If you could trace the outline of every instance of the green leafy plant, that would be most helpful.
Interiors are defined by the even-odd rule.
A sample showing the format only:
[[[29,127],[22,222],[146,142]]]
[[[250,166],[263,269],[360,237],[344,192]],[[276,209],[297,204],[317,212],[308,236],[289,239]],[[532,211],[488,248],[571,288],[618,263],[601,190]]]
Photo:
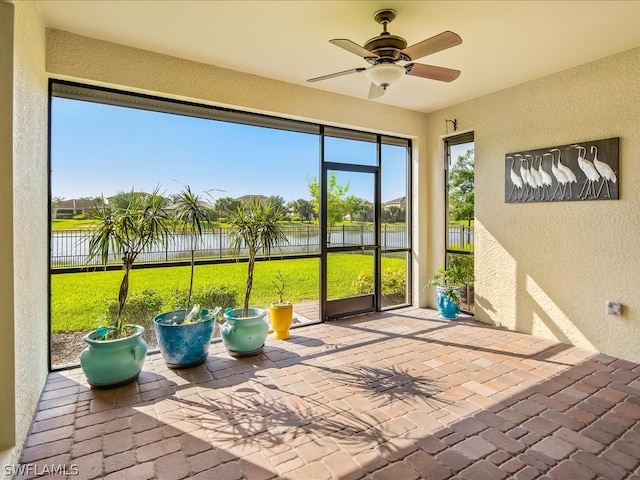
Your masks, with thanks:
[[[234,308],[238,303],[237,299],[238,293],[225,285],[212,285],[197,289],[192,292],[192,300],[195,304],[217,306],[222,307],[223,312],[226,308]],[[175,310],[182,307],[186,302],[189,292],[188,290],[174,288],[171,295],[173,305]]]
[[[281,243],[287,243],[288,241],[280,222],[284,221],[286,217],[284,209],[275,205],[272,201],[261,202],[254,199],[248,202],[240,204],[230,211],[228,219],[229,231],[231,239],[231,247],[238,255],[243,247],[248,250],[248,260],[244,302],[243,307],[243,317],[247,317],[251,292],[253,285],[253,275],[257,253],[261,251],[269,257],[271,250]]]
[[[397,268],[391,268],[387,269],[384,269],[382,275],[382,295],[405,295],[406,289],[406,276],[403,269]],[[353,288],[356,294],[369,294],[373,292],[373,274],[369,271],[365,271],[361,271],[356,279],[353,283]]]
[[[279,298],[278,304],[285,304],[284,298],[285,286],[285,280],[280,270],[278,270],[276,275],[276,279],[272,280],[272,284],[274,285],[276,292]]]
[[[98,257],[105,266],[111,256],[120,256],[124,273],[118,292],[118,302],[114,321],[111,328],[99,328],[99,337],[105,338],[121,338],[128,335],[128,329],[123,319],[123,312],[128,296],[130,271],[139,254],[152,244],[166,246],[170,233],[168,226],[168,218],[166,210],[166,200],[156,188],[153,193],[147,194],[131,191],[125,204],[111,208],[106,207],[104,197],[92,211],[91,215],[95,221],[95,226],[88,234],[88,261]]]
[[[145,327],[145,331],[143,336],[148,343],[156,344],[155,336],[155,332],[152,326],[152,319],[161,308],[165,300],[153,290],[148,289],[140,292],[134,292],[130,295],[122,312],[122,319],[127,324],[136,324]],[[117,315],[118,307],[118,300],[105,301],[106,306],[104,316],[105,320],[113,319]]]
[[[190,262],[190,277],[188,294],[186,300],[186,311],[190,311],[193,289],[194,272],[195,262],[195,252],[203,234],[203,228],[206,223],[212,220],[211,209],[205,205],[200,196],[192,192],[190,186],[186,185],[182,191],[175,197],[175,208],[173,212],[173,216],[178,230],[188,236],[189,240]]]
[[[461,298],[461,287],[466,283],[467,271],[463,266],[457,265],[452,265],[447,268],[437,268],[433,277],[427,284],[425,288],[432,287],[436,288],[453,302],[459,303]]]

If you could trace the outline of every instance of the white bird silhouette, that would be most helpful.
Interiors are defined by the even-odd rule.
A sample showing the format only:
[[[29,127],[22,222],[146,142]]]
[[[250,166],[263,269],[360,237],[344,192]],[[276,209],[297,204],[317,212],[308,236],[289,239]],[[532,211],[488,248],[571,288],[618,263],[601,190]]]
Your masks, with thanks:
[[[523,181],[524,189],[521,196],[520,195],[520,200],[525,199],[530,188],[529,175],[530,175],[528,169],[523,166],[522,163],[524,160],[523,155],[519,154],[515,154],[514,157],[520,157],[520,175]]]
[[[577,179],[573,171],[569,167],[562,164],[561,159],[561,151],[558,149],[551,149],[550,152],[558,151],[557,168],[561,170],[567,178],[568,182],[567,186],[569,190],[568,194],[565,198],[572,199],[572,190],[571,183],[577,183]],[[565,192],[566,194],[566,189]]]
[[[534,160],[533,155],[527,154],[524,158],[530,157],[531,159],[531,165],[529,169],[530,176],[534,179],[535,183],[535,187],[534,198],[535,200],[535,195],[543,185],[543,183],[542,178],[540,174],[535,168]]]
[[[594,145],[591,148],[591,153],[594,154],[593,164],[602,178],[602,182],[596,197],[599,197],[602,189],[606,185],[607,189],[607,197],[611,197],[610,196],[609,182],[616,183],[617,179],[616,174],[608,164],[598,159],[598,147]]]
[[[552,184],[552,180],[550,175],[542,168],[543,156],[537,155],[535,160],[539,160],[539,165],[537,171],[541,178],[542,192],[541,199],[544,200],[546,195],[546,199],[549,200],[549,188]]]
[[[511,191],[507,200],[511,200],[513,196],[517,189],[523,189],[523,182],[520,176],[519,177],[515,171],[514,172],[515,158],[508,155],[507,159],[511,158],[512,162],[510,173],[510,178],[513,185]],[[516,197],[517,199],[517,194]]]
[[[544,154],[543,156],[550,155],[552,158],[552,173],[557,181],[557,185],[555,190],[551,198],[555,198],[559,190],[560,192],[560,199],[563,199],[566,194],[566,188],[568,183],[569,185],[569,180],[565,173],[561,169],[557,168],[554,162],[555,157],[551,150],[550,152]],[[555,150],[560,151],[557,149],[553,149]]]
[[[586,179],[579,196],[580,198],[584,192],[582,199],[586,199],[591,192],[592,197],[596,197],[595,185],[600,179],[600,175],[592,163],[584,157],[582,155],[583,149],[586,154],[587,148],[577,144],[572,146],[578,150],[578,164],[581,170],[585,173]]]

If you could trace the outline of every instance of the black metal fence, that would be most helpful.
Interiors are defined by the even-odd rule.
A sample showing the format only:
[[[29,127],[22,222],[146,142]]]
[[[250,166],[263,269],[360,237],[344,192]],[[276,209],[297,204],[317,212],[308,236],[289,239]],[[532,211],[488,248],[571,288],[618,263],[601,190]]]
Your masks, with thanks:
[[[51,268],[88,267],[101,265],[101,258],[96,258],[89,262],[88,255],[89,230],[52,230],[51,235]],[[288,241],[277,246],[272,252],[273,256],[320,253],[320,231],[318,225],[296,225],[283,227]],[[188,236],[180,233],[174,233],[166,246],[153,245],[139,255],[137,263],[164,263],[182,261],[190,259],[190,241]],[[200,260],[210,260],[234,258],[238,255],[232,248],[232,238],[227,228],[212,228],[204,232],[196,251],[196,257]],[[374,232],[373,225],[343,225],[329,228],[327,241],[332,245],[374,245]],[[382,248],[404,248],[408,246],[406,227],[402,224],[383,224],[382,229],[381,242]],[[121,260],[112,254],[108,263],[119,264]],[[246,249],[241,249],[240,256],[246,256]]]
[[[457,250],[474,251],[474,227],[461,225],[453,225],[449,226],[448,239],[448,249]]]

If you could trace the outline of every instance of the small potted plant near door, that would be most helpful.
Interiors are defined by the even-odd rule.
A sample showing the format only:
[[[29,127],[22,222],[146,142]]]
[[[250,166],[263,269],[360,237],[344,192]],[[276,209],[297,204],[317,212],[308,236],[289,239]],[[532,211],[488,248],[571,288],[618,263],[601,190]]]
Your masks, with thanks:
[[[178,194],[173,211],[174,227],[185,236],[189,242],[190,260],[190,277],[188,293],[185,308],[162,313],[156,316],[153,321],[158,341],[158,346],[168,367],[176,369],[193,367],[204,362],[208,355],[208,349],[213,335],[215,318],[221,309],[208,310],[201,308],[199,304],[191,305],[193,290],[195,259],[195,253],[202,238],[204,225],[211,220],[211,210],[204,203],[200,195],[195,194],[187,184],[182,191]]]
[[[289,330],[292,324],[293,306],[291,302],[284,300],[285,280],[279,269],[277,276],[272,282],[277,292],[279,299],[277,302],[272,302],[269,309],[271,324],[274,338],[284,340],[289,338],[290,334]]]
[[[101,326],[82,338],[88,345],[80,356],[81,366],[89,384],[96,388],[111,388],[134,381],[141,371],[147,352],[147,346],[142,337],[144,326],[125,324],[122,315],[128,296],[130,272],[138,255],[151,245],[166,245],[169,234],[167,223],[166,200],[156,189],[151,195],[132,191],[128,196],[126,206],[110,208],[106,206],[104,200],[92,211],[92,216],[97,222],[88,235],[88,261],[99,257],[105,267],[111,258],[121,258],[124,273],[118,292],[118,304],[115,318],[111,326]]]
[[[229,354],[234,357],[252,356],[261,353],[268,333],[268,326],[264,319],[267,311],[257,308],[249,308],[250,297],[253,285],[255,263],[258,252],[262,252],[268,256],[273,248],[280,244],[288,241],[280,222],[285,220],[285,211],[269,200],[264,202],[253,199],[238,206],[230,212],[228,219],[231,242],[231,246],[238,256],[243,248],[248,252],[247,275],[243,309],[227,309],[224,314],[225,322],[220,331],[223,342]]]
[[[457,266],[450,266],[447,268],[438,268],[430,281],[428,282],[427,287],[435,287],[438,313],[441,318],[450,319],[456,319],[459,308],[461,296],[461,289],[465,281],[465,273],[461,267]]]

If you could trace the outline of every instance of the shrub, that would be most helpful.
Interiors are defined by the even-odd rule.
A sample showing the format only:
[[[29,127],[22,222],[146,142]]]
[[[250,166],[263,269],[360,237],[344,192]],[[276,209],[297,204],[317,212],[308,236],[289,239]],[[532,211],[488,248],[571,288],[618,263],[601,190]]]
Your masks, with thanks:
[[[129,297],[124,307],[122,315],[124,323],[129,324],[134,324],[143,326],[146,330],[142,337],[151,345],[156,345],[155,330],[153,323],[153,318],[160,313],[164,300],[153,290],[145,290],[140,292],[133,292]],[[105,301],[106,306],[104,318],[109,325],[117,315],[118,303],[117,299],[110,301]]]
[[[233,308],[237,306],[238,302],[238,293],[225,285],[211,285],[193,291],[191,304],[200,304],[202,308],[212,309],[216,307],[221,307],[223,312],[227,308]],[[188,293],[188,289],[180,289],[174,288],[172,292],[172,304],[174,309],[184,309],[186,304]]]
[[[403,269],[393,268],[395,269],[384,269],[382,275],[382,295],[404,295],[406,291],[406,276]],[[356,294],[369,294],[373,293],[373,276],[372,272],[366,271],[361,271],[357,278],[353,283],[353,288]]]

